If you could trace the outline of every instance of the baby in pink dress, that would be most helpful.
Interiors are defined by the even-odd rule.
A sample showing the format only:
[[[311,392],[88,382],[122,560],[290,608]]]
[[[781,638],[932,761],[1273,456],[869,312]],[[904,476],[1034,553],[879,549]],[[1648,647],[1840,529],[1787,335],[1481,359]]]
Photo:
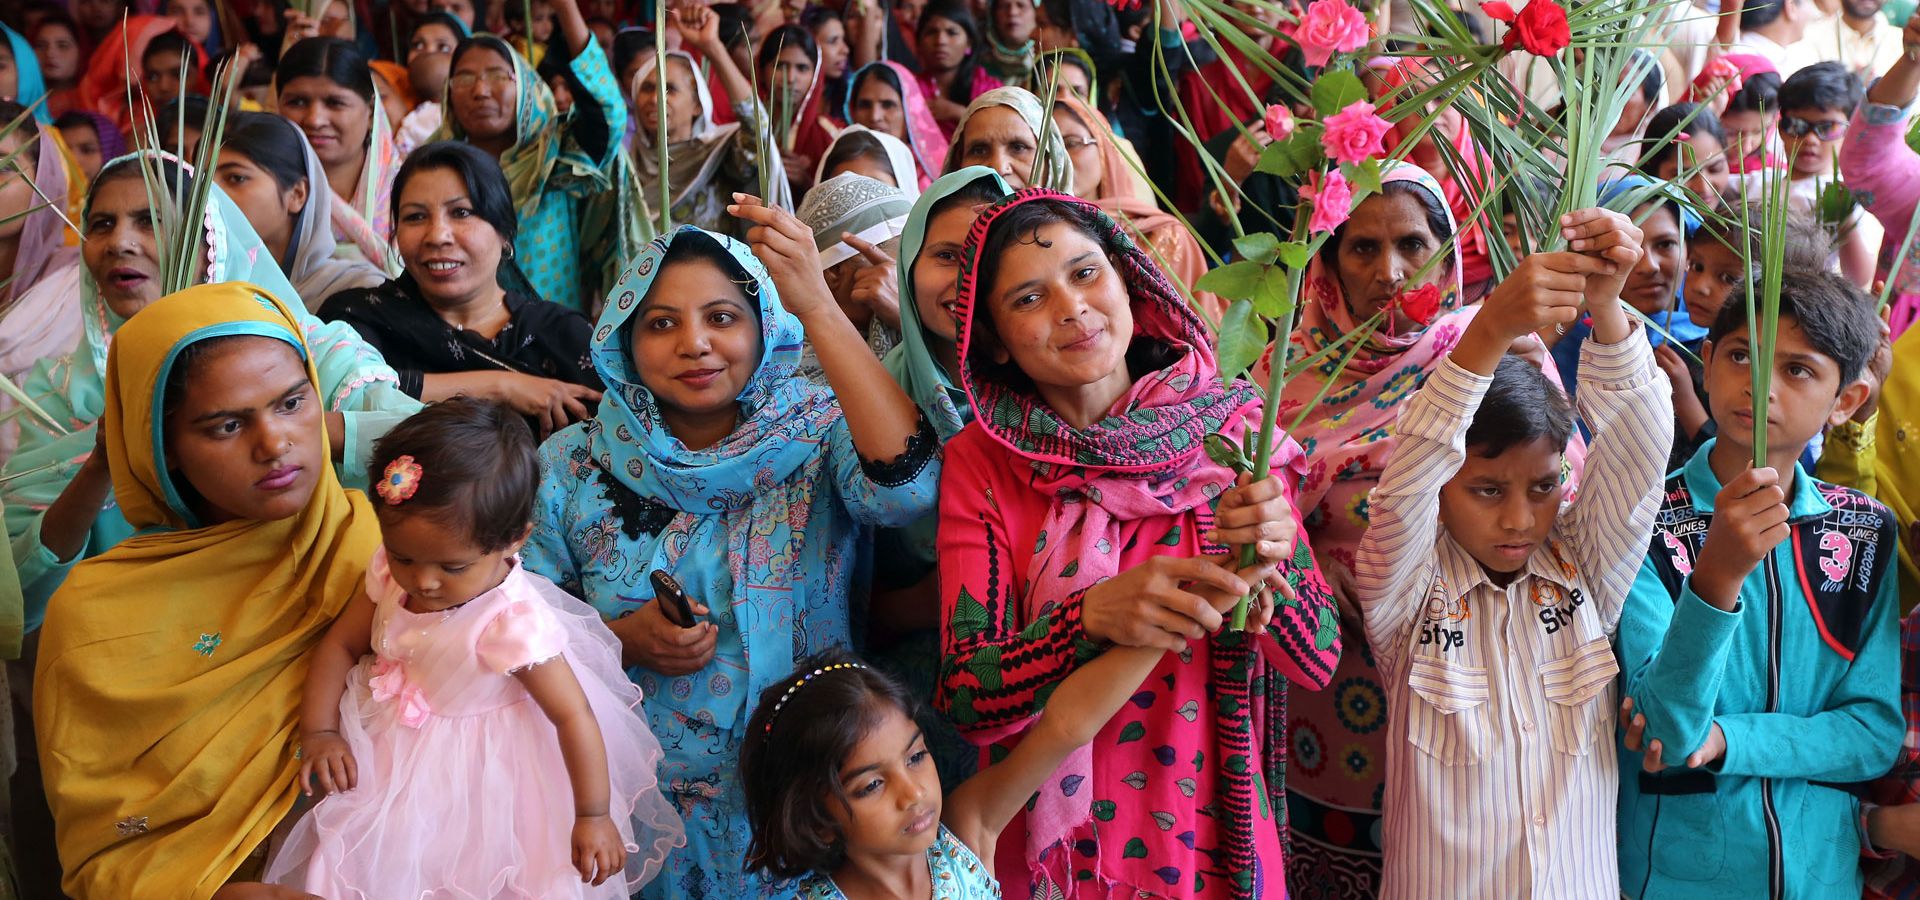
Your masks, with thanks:
[[[666,854],[684,842],[681,823],[658,788],[660,746],[638,711],[642,693],[623,674],[617,640],[590,607],[518,565],[516,554],[528,533],[537,474],[533,439],[521,416],[495,404],[458,398],[435,405],[399,426],[376,444],[372,469],[384,544],[367,569],[366,596],[352,602],[314,652],[303,705],[301,785],[327,795],[296,827],[269,867],[267,880],[336,900],[382,897],[625,898],[658,873]]]

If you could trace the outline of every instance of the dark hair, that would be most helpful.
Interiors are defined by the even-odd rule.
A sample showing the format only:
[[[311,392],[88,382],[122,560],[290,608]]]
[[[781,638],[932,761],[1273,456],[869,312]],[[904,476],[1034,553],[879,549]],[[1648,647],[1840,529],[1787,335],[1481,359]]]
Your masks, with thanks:
[[[1825,109],[1839,111],[1851,117],[1864,96],[1864,88],[1859,78],[1843,64],[1836,62],[1821,62],[1802,68],[1786,80],[1779,89],[1777,101],[1779,110]]]
[[[517,79],[518,66],[515,60],[517,54],[506,42],[490,34],[481,33],[462,38],[451,55],[449,62],[449,72],[455,71],[463,57],[476,48],[489,50],[500,56],[508,68],[515,70]],[[450,119],[453,113],[449,107],[446,114]]]
[[[353,92],[371,105],[375,92],[371,69],[366,59],[352,42],[335,37],[312,37],[297,42],[282,55],[275,71],[275,81],[281,91],[293,80],[302,77],[321,77]]]
[[[182,158],[190,158],[194,150],[177,131],[184,120],[184,127],[198,133],[202,131],[209,117],[210,100],[205,96],[197,94],[183,94],[163,104],[157,116],[156,126],[163,145],[172,145]]]
[[[811,32],[827,22],[831,21],[844,23],[844,17],[839,11],[831,7],[816,5],[810,5],[803,10],[799,19],[799,26]]]
[[[1814,350],[1834,360],[1840,370],[1842,387],[1860,377],[1880,341],[1880,326],[1875,301],[1840,275],[1824,271],[1783,271],[1778,312],[1781,320],[1793,320]],[[1706,338],[1718,346],[1730,333],[1749,326],[1745,302],[1727,302],[1721,307]]]
[[[718,240],[704,232],[687,232],[675,235],[660,261],[659,272],[664,273],[668,268],[689,262],[700,261],[706,262],[717,268],[743,292],[749,307],[758,315],[759,282]]]
[[[749,872],[764,871],[782,879],[833,870],[846,859],[845,839],[828,808],[832,803],[851,814],[851,802],[840,779],[840,768],[890,708],[911,719],[915,709],[914,696],[890,676],[861,664],[844,650],[831,650],[803,660],[792,675],[762,691],[746,729],[739,761],[751,834],[746,862]]]
[[[862,159],[876,162],[890,169],[891,163],[886,147],[871,133],[862,131],[848,133],[834,141],[822,165],[823,174],[831,172],[838,166]]]
[[[244,155],[272,177],[280,191],[288,191],[306,179],[304,140],[299,129],[288,120],[279,116],[262,113],[241,112],[234,114],[225,128],[223,147]]]
[[[614,64],[614,73],[617,78],[627,71],[629,66],[645,54],[649,54],[653,51],[655,39],[654,34],[651,30],[643,28],[628,28],[616,32],[611,50]],[[630,83],[618,85],[623,97],[634,88]]]
[[[1424,212],[1427,226],[1440,246],[1454,237],[1449,209],[1442,200],[1414,181],[1401,180],[1385,182],[1379,195],[1384,197],[1405,196],[1415,199]],[[1346,228],[1344,221],[1322,246],[1320,252],[1322,262],[1331,266],[1336,261]],[[1452,254],[1458,250],[1448,250]]]
[[[869,65],[860,69],[850,81],[847,97],[848,110],[857,99],[859,87],[868,80],[875,79],[881,80],[899,96],[902,108],[906,106],[906,93],[897,72],[889,65]]]
[[[143,69],[156,57],[170,52],[179,54],[184,59],[189,60],[188,67],[193,68],[192,58],[195,52],[192,42],[177,31],[170,30],[154,37],[142,52],[141,61]]]
[[[1778,95],[1782,87],[1782,77],[1776,72],[1762,72],[1743,78],[1741,89],[1728,98],[1727,113],[1778,112],[1780,108]]]
[[[91,203],[104,185],[124,179],[144,178],[143,156],[125,156],[116,161],[107,161],[89,186],[82,212],[83,217],[91,214]],[[146,160],[170,188],[177,182],[182,186],[181,190],[183,195],[190,191],[194,176],[189,174],[172,159],[148,156]]]
[[[457,42],[471,31],[463,20],[449,12],[435,9],[428,12],[416,19],[407,34],[408,45],[420,30],[429,25],[439,25],[449,29]],[[403,52],[399,54],[403,61],[406,54]]]
[[[254,58],[243,67],[238,87],[244,88],[256,88],[272,85],[275,73],[272,62],[263,58]],[[229,64],[240,58],[241,47],[236,46],[226,49],[214,57],[210,64],[210,71],[218,72],[221,67]]]
[[[389,504],[378,498],[373,504],[380,518],[425,512],[440,521],[465,528],[465,538],[484,552],[498,551],[523,537],[531,521],[540,472],[533,435],[524,418],[505,405],[492,401],[459,396],[430,405],[376,439],[369,462],[369,485],[379,485],[391,461],[409,455],[422,471],[415,494],[400,504]]]
[[[1673,137],[1666,144],[1646,152],[1639,161],[1639,170],[1654,178],[1658,169],[1679,154],[1680,134],[1704,134],[1712,137],[1725,147],[1728,141],[1725,132],[1718,118],[1708,106],[1692,103],[1679,103],[1661,109],[1652,116],[1645,132],[1649,148],[1664,138]]]
[[[817,67],[819,60],[819,49],[810,31],[797,25],[781,25],[762,37],[756,58],[756,65],[763,70],[776,63],[780,53],[787,47],[799,47]]]
[[[33,116],[27,115],[28,111],[26,106],[11,100],[0,100],[0,128],[16,121],[20,122],[15,132],[20,135],[22,147],[26,143],[25,139],[37,137],[40,133],[38,125]]]
[[[932,0],[922,11],[916,26],[915,42],[928,31],[934,19],[943,19],[959,27],[966,35],[970,51],[958,67],[954,78],[945,93],[947,99],[964,106],[970,103],[974,69],[979,65],[978,58],[984,47],[980,30],[965,0]]]
[[[1771,24],[1781,16],[1789,0],[1746,0],[1740,10],[1740,29],[1744,32],[1754,30]]]
[[[1560,388],[1553,384],[1539,367],[1522,357],[1509,354],[1502,358],[1465,435],[1465,447],[1475,455],[1491,458],[1499,456],[1507,450],[1543,438],[1563,451],[1573,432],[1573,411],[1571,401]]]
[[[405,185],[419,172],[435,169],[451,170],[460,176],[467,189],[467,195],[476,215],[494,227],[505,243],[511,245],[517,237],[518,219],[509,187],[497,160],[487,153],[465,142],[448,140],[431,143],[414,150],[406,159],[394,177],[390,199],[390,219],[397,224]]]
[[[717,4],[709,8],[719,18],[718,27],[719,36],[723,44],[730,49],[752,41],[754,29],[754,16],[745,4],[733,2]]]
[[[63,131],[70,128],[84,127],[92,130],[98,139],[99,133],[99,124],[87,114],[78,110],[70,110],[54,120],[54,126]]]

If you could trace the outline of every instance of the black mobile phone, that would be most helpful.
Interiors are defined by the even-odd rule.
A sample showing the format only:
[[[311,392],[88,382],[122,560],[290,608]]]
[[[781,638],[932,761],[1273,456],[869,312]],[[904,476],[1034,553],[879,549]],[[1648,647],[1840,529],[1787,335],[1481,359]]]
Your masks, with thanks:
[[[691,604],[684,591],[675,579],[664,570],[655,570],[649,575],[657,600],[664,603],[662,610],[669,622],[684,628],[693,628],[699,623],[691,608]]]

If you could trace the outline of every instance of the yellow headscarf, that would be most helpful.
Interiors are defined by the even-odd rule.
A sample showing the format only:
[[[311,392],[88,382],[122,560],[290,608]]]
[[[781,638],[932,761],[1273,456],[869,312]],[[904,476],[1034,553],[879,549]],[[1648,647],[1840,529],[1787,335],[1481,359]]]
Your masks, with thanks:
[[[50,602],[35,675],[35,723],[67,893],[79,897],[210,897],[266,838],[295,802],[295,738],[308,652],[357,590],[380,535],[366,496],[344,490],[327,464],[305,510],[281,521],[237,521],[199,528],[163,462],[162,395],[171,365],[186,346],[217,336],[254,335],[284,340],[309,359],[298,318],[285,303],[250,284],[230,282],[196,287],[160,299],[125,322],[112,344],[107,363],[104,445],[119,506],[140,534],[77,566]]]

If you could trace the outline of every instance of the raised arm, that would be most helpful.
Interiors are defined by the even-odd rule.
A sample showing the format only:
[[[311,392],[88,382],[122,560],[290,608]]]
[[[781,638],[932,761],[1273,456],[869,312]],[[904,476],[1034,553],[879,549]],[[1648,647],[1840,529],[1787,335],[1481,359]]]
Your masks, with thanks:
[[[782,305],[799,318],[818,356],[828,384],[837,396],[857,450],[865,460],[883,462],[899,459],[909,452],[909,441],[922,429],[918,408],[869,349],[865,337],[853,326],[828,289],[812,232],[790,212],[762,205],[758,198],[737,194],[727,212],[754,224],[747,236],[755,255],[765,264],[779,291]]]

